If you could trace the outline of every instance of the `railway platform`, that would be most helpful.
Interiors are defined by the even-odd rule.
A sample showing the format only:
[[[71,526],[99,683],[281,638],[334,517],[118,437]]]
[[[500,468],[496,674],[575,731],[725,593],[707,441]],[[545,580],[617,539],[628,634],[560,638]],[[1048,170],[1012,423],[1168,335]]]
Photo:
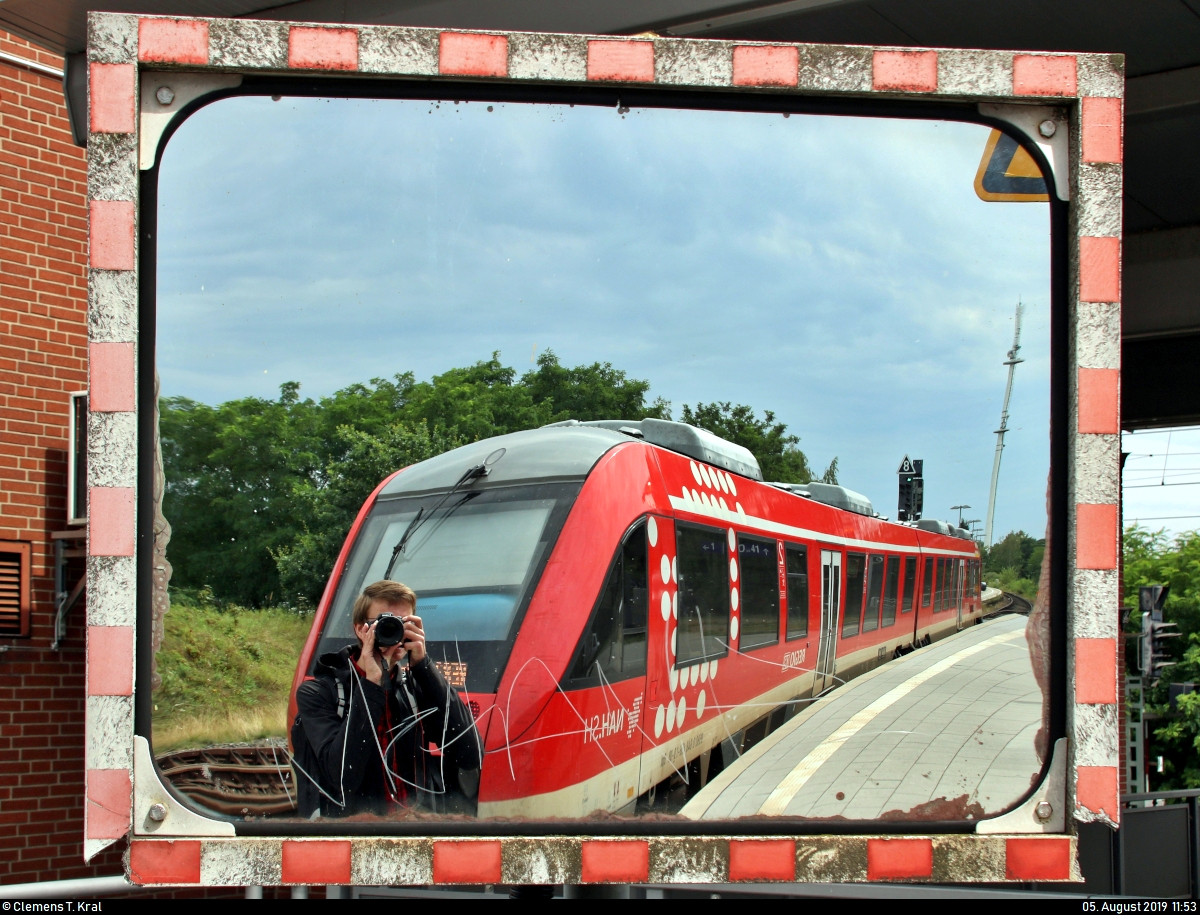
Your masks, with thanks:
[[[932,819],[976,818],[1007,808],[1029,789],[1040,767],[1033,743],[1041,721],[1042,696],[1033,674],[1024,633],[1027,617],[1006,614],[971,627],[881,667],[818,699],[723,770],[684,807],[681,814],[694,819],[720,819],[757,815],[867,819],[905,814]]]

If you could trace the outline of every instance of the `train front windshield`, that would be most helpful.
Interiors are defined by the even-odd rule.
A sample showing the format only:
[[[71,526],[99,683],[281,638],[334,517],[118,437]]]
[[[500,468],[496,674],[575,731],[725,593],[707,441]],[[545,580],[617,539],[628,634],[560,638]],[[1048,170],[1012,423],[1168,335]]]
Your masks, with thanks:
[[[550,484],[453,493],[447,499],[444,492],[378,502],[358,534],[322,633],[318,655],[355,642],[351,620],[354,600],[365,586],[384,577],[398,543],[405,541],[388,577],[408,585],[418,594],[418,614],[424,623],[428,653],[453,685],[471,692],[495,692],[519,622],[579,486]]]

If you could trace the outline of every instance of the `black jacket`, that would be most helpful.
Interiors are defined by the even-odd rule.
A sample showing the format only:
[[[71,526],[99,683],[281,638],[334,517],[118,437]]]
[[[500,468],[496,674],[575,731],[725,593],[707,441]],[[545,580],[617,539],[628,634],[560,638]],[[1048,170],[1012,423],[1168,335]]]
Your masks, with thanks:
[[[446,793],[459,793],[460,782],[474,794],[481,757],[481,743],[469,710],[428,657],[410,666],[397,665],[382,686],[373,683],[353,670],[350,661],[358,658],[359,646],[352,646],[319,657],[314,678],[303,683],[297,691],[298,712],[292,731],[299,814],[307,819],[315,814],[338,817],[364,813],[385,814],[387,806],[381,747],[387,751],[388,763],[397,786],[402,784],[408,795],[406,805],[439,811],[447,810]],[[390,707],[392,730],[387,742],[378,738],[377,729],[387,703]],[[431,743],[444,749],[440,757],[429,749]]]

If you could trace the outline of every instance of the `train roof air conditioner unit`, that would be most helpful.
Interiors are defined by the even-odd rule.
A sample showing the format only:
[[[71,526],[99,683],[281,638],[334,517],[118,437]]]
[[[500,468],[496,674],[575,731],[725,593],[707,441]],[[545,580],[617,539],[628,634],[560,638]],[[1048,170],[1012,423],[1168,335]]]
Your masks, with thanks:
[[[771,483],[771,485],[824,504],[869,517],[875,517],[873,506],[868,497],[838,485],[815,482],[805,484]]]
[[[922,519],[917,521],[915,526],[920,530],[938,533],[944,535],[968,540],[973,539],[969,531],[947,522],[934,519]]]
[[[706,430],[684,423],[648,418],[640,421],[606,420],[582,422],[571,420],[551,425],[571,425],[594,426],[620,432],[728,471],[758,481],[763,481],[762,472],[756,459],[748,449],[723,439]]]

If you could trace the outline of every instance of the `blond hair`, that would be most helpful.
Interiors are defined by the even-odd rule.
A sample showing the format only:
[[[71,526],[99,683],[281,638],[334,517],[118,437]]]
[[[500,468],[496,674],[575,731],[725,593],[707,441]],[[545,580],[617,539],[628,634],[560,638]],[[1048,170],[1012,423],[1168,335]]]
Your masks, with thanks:
[[[408,603],[412,612],[416,612],[417,596],[412,589],[401,583],[389,580],[381,580],[368,585],[356,600],[352,612],[352,623],[356,627],[366,622],[371,605],[376,601],[382,601],[389,605]]]

